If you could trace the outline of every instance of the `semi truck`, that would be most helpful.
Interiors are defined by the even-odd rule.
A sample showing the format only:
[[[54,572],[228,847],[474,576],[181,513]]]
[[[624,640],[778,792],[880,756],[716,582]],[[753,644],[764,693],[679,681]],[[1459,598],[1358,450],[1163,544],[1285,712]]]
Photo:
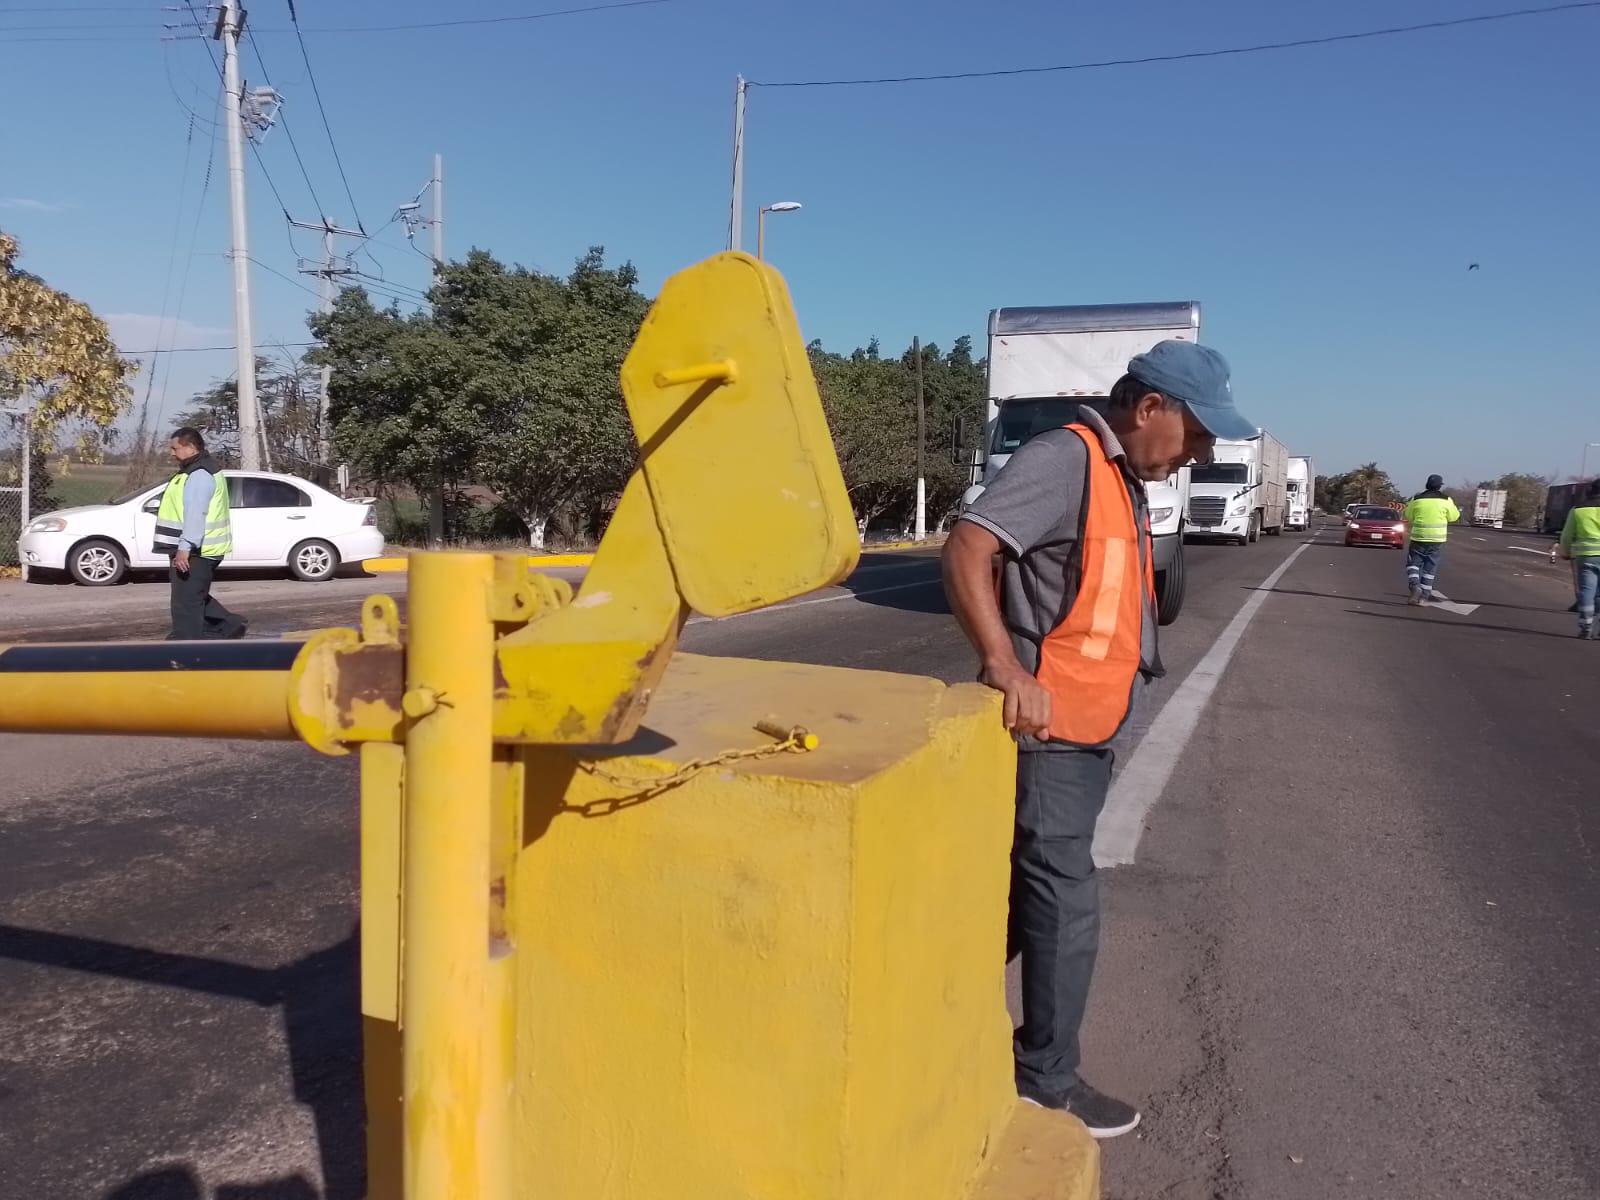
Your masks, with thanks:
[[[1255,542],[1261,534],[1279,535],[1285,525],[1288,457],[1284,444],[1263,429],[1252,438],[1242,440],[1217,440],[1211,463],[1189,467],[1191,473],[1187,528],[1189,535],[1230,541],[1240,546]]]
[[[1285,525],[1289,530],[1302,531],[1309,529],[1314,503],[1315,473],[1310,456],[1290,456],[1288,460],[1285,503],[1286,507]]]
[[[1588,483],[1569,483],[1549,487],[1540,524],[1542,532],[1559,534],[1562,530],[1569,513],[1587,489]]]
[[[1486,488],[1481,487],[1476,490],[1472,523],[1476,526],[1485,526],[1499,529],[1503,527],[1507,500],[1506,489]]]
[[[991,311],[988,324],[988,380],[983,447],[974,471],[979,477],[963,498],[963,508],[973,503],[1018,448],[1038,433],[1070,423],[1080,405],[1104,400],[1132,357],[1167,339],[1199,341],[1200,304],[1192,302],[1002,308]],[[1169,625],[1181,611],[1185,588],[1182,542],[1186,518],[1188,477],[1185,469],[1161,483],[1146,484],[1154,550],[1153,561],[1160,623]]]

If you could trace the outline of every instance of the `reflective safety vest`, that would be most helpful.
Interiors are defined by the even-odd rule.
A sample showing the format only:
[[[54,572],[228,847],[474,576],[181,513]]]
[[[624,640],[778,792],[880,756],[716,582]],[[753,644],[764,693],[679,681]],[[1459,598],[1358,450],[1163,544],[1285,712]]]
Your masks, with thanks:
[[[1405,518],[1410,527],[1410,540],[1417,543],[1443,543],[1447,540],[1449,523],[1460,520],[1460,511],[1455,502],[1447,497],[1434,497],[1419,495],[1409,502],[1405,511]]]
[[[1588,503],[1569,511],[1561,537],[1561,545],[1572,558],[1600,557],[1600,504]]]
[[[1051,694],[1053,704],[1048,739],[1090,747],[1110,741],[1126,720],[1141,664],[1141,632],[1148,596],[1153,604],[1154,580],[1148,519],[1141,528],[1123,471],[1107,453],[1098,435],[1084,424],[1066,426],[1084,442],[1087,450],[1087,477],[1080,528],[1078,589],[1067,616],[1043,640],[1036,678]]]
[[[181,470],[170,480],[162,494],[156,520],[153,551],[169,556],[177,555],[184,522],[184,493],[190,472]],[[214,486],[207,512],[199,555],[205,558],[222,558],[233,549],[227,481],[218,473],[214,473]]]

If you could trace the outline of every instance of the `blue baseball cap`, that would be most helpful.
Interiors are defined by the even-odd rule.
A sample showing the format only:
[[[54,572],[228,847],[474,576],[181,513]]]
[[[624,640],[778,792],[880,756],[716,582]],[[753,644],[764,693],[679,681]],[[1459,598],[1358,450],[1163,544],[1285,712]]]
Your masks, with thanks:
[[[1236,410],[1231,390],[1229,366],[1222,355],[1212,348],[1188,341],[1169,339],[1158,343],[1148,351],[1131,359],[1126,370],[1146,387],[1183,403],[1203,426],[1217,438],[1242,440],[1255,437],[1259,429]]]

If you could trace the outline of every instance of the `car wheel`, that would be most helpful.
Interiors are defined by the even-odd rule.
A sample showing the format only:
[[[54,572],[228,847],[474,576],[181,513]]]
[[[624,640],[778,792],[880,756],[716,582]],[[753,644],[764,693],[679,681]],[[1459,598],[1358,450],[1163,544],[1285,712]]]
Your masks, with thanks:
[[[332,578],[340,562],[337,550],[328,542],[318,539],[311,539],[298,544],[291,552],[288,563],[291,574],[298,580],[308,582],[320,582]]]
[[[115,585],[123,580],[127,573],[127,556],[119,545],[107,539],[95,538],[86,541],[73,548],[68,557],[68,569],[74,581],[81,586],[100,587]]]

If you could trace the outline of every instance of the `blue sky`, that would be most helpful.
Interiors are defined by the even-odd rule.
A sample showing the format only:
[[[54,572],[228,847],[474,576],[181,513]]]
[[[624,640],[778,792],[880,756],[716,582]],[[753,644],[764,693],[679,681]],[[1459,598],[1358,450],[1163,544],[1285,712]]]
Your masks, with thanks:
[[[805,332],[835,349],[982,334],[987,310],[999,305],[1194,298],[1204,302],[1204,337],[1231,358],[1241,408],[1327,472],[1376,458],[1407,489],[1436,469],[1452,480],[1516,470],[1575,473],[1584,441],[1599,441],[1600,170],[1594,150],[1600,8],[1347,44],[1171,64],[889,87],[752,89],[748,116],[747,245],[754,247],[755,204],[798,199],[804,211],[768,219],[768,255],[788,276]],[[412,32],[308,34],[308,46],[362,220],[374,229],[425,182],[435,150],[446,156],[446,252],[482,246],[509,260],[562,271],[591,243],[634,261],[652,291],[669,272],[721,248],[726,234],[732,83],[1006,68],[1209,49],[1500,11],[1510,0],[1350,0],[1332,7],[1255,0],[1071,2],[673,0],[659,5],[528,22]],[[214,120],[217,78],[202,41],[161,42],[161,5],[139,0],[65,0],[55,7],[0,0],[0,225],[23,239],[26,266],[110,315],[126,349],[154,345],[176,226],[176,292],[197,229],[177,345],[232,343],[223,151],[196,227],[193,216],[212,131],[198,124],[185,175],[186,104]],[[250,19],[317,194],[332,220],[353,222],[300,59],[283,0],[255,0]],[[516,14],[570,5],[540,0],[298,0],[305,28]],[[295,280],[295,254],[318,254],[316,234],[289,235],[259,166],[250,160],[252,255]],[[258,341],[304,341],[305,291],[262,270],[254,278]],[[268,171],[295,217],[318,216],[281,127],[260,148]],[[174,355],[166,414],[194,387],[231,370],[230,353]],[[390,225],[373,248],[389,280],[425,287],[428,266]],[[106,42],[18,41],[83,35]],[[247,50],[246,81],[264,79]]]

